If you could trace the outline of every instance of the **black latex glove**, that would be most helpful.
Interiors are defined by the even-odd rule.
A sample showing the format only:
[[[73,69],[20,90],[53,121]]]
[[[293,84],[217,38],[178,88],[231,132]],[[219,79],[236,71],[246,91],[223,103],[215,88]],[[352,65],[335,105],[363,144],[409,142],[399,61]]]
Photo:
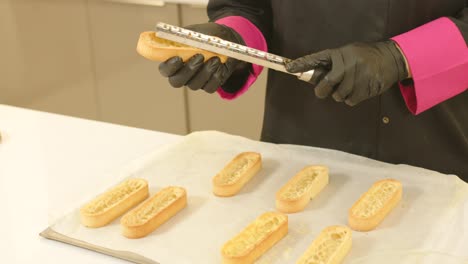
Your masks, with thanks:
[[[197,54],[184,63],[180,57],[173,57],[164,62],[159,65],[159,70],[162,76],[168,77],[171,86],[177,88],[186,86],[193,90],[202,89],[209,93],[213,93],[222,85],[224,91],[233,93],[240,89],[247,79],[251,68],[251,64],[240,61],[230,58],[223,64],[218,57],[214,57],[208,60],[204,63],[204,58],[202,54]],[[245,46],[245,44],[241,36],[231,28],[226,26],[213,23],[205,23],[201,24],[191,25],[184,28],[205,34],[215,36],[225,40],[237,43]]]
[[[405,59],[393,41],[384,41],[386,42],[368,43],[358,43],[347,45],[337,49],[326,50],[299,58],[286,64],[286,68],[290,73],[305,72],[314,69],[325,70],[329,71],[320,77],[320,80],[315,80],[315,95],[320,98],[325,98],[331,95],[338,102],[344,102],[349,105],[353,106],[367,99],[381,94],[398,82],[408,78],[408,74]]]

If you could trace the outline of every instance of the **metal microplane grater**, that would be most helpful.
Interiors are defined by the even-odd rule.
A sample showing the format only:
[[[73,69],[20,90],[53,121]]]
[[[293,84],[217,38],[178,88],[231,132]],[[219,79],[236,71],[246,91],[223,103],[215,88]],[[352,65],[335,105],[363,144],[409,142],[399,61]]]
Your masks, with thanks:
[[[297,76],[301,80],[308,82],[312,79],[314,70],[301,73],[290,73],[285,68],[285,63],[291,60],[277,55],[276,55],[248,47],[221,39],[217,37],[202,34],[194,31],[160,22],[156,26],[156,35],[161,38],[190,46],[233,58],[286,73]]]

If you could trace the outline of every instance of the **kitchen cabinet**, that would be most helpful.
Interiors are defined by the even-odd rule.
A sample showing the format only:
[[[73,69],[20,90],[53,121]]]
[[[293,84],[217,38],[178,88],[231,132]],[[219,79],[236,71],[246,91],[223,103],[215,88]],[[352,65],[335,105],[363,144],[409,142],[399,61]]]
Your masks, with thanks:
[[[191,91],[187,91],[187,100],[189,127],[191,131],[208,130],[217,130],[254,139],[259,139],[263,120],[264,105],[264,101],[266,89],[266,72],[265,70],[252,87],[243,95],[237,99],[230,101],[222,100],[218,95],[214,94],[210,95],[202,91],[195,92]],[[183,5],[181,8],[182,24],[187,25],[207,22],[208,18],[206,12],[206,7],[194,5]]]
[[[91,0],[88,7],[90,30],[90,35],[92,42],[92,52],[94,60],[94,68],[96,75],[96,86],[100,117],[103,121],[179,134],[184,134],[188,132],[184,93],[183,89],[175,89],[170,87],[166,79],[161,76],[157,69],[158,64],[147,60],[136,53],[136,46],[139,35],[142,31],[153,30],[157,21],[166,21],[167,23],[178,24],[178,9],[176,4],[167,4],[163,6],[156,6],[143,4],[138,1],[128,1],[132,3],[122,3],[114,1]]]
[[[0,69],[2,77],[0,81],[0,103],[75,116],[93,119],[97,119],[97,105],[94,87],[92,60],[90,53],[90,41],[87,29],[88,25],[87,16],[86,2],[79,0],[62,1],[50,0],[2,0],[0,4],[0,36],[2,42],[0,52]]]

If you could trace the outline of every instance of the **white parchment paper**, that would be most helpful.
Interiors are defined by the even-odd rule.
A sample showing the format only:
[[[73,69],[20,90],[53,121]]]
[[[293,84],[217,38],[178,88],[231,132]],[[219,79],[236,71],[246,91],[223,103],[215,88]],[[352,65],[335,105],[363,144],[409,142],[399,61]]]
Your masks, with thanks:
[[[303,212],[289,215],[289,234],[259,259],[257,263],[294,263],[306,249],[322,229],[330,225],[346,225],[348,209],[375,181],[385,178],[395,178],[403,183],[403,199],[376,230],[369,232],[353,232],[353,246],[344,263],[468,263],[468,185],[455,176],[404,165],[392,165],[341,152],[308,147],[267,144],[217,132],[199,132],[187,136],[177,144],[150,154],[116,172],[115,182],[110,182],[108,187],[112,187],[125,177],[142,177],[149,180],[151,195],[166,186],[175,185],[185,187],[188,193],[188,206],[146,238],[135,240],[127,239],[120,234],[119,218],[107,227],[96,229],[85,228],[79,224],[78,208],[67,214],[52,225],[53,229],[61,234],[99,246],[136,253],[163,264],[196,263],[221,263],[220,249],[224,243],[240,231],[261,213],[275,209],[275,192],[304,166],[315,164],[327,165],[330,170],[330,183],[307,207]],[[243,189],[236,197],[222,198],[212,195],[211,178],[228,163],[234,156],[243,151],[254,151],[262,153],[263,169]],[[94,192],[88,194],[88,200],[98,194]]]

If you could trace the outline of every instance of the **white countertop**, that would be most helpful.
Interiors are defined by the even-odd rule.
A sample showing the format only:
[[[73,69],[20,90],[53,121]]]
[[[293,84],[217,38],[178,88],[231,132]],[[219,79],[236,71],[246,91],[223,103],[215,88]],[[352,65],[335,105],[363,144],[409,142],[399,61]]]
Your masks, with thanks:
[[[67,200],[82,200],[83,191],[103,182],[104,175],[124,165],[130,161],[163,145],[176,141],[180,136],[56,115],[0,105],[0,132],[3,138],[0,144],[0,199],[2,206],[0,217],[0,225],[2,237],[0,241],[1,263],[127,263],[107,256],[42,238],[38,234],[49,225],[50,221],[67,209],[67,204],[61,201],[61,197],[67,196]]]

